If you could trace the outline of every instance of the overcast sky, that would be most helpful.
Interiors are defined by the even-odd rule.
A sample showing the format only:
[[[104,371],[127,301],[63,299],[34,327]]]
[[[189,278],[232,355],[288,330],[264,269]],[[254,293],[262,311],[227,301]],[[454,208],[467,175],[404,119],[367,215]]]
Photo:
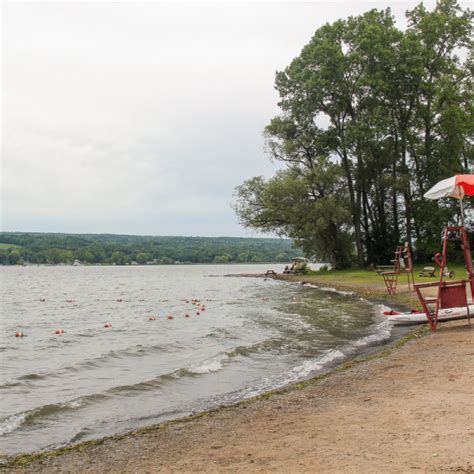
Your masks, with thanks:
[[[390,7],[401,23],[404,11],[419,2],[386,1],[373,2],[237,3],[2,3],[2,231],[117,233],[163,235],[246,236],[250,234],[240,227],[230,206],[235,185],[255,175],[271,176],[276,169],[263,152],[262,130],[272,117],[278,113],[276,92],[273,87],[275,71],[285,68],[322,24],[374,8]]]

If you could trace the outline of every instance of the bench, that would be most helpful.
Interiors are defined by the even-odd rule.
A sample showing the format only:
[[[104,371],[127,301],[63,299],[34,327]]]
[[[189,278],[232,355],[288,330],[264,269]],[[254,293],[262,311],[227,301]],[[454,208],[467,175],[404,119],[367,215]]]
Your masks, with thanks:
[[[420,277],[435,277],[436,275],[436,271],[435,267],[424,267],[422,271],[419,274]]]

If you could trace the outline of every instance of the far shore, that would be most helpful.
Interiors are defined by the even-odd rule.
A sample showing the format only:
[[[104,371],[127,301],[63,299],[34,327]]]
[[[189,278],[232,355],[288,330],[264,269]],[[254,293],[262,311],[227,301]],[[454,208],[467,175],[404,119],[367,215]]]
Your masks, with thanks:
[[[38,263],[16,264],[5,265],[0,263],[0,267],[6,268],[17,267],[155,267],[178,266],[244,266],[267,265],[279,265],[283,266],[287,264],[287,262],[237,262],[233,261],[231,262],[222,263],[204,262],[184,262],[162,263],[127,263],[123,264],[107,263],[82,263],[78,264],[70,263]]]
[[[0,472],[286,472],[463,472],[474,472],[474,408],[473,329],[465,320],[441,324],[437,333],[431,334],[425,326],[418,328],[408,336],[372,354],[345,363],[328,374],[227,407],[130,433],[88,442],[48,452],[14,457]],[[356,277],[329,272],[323,275],[297,276],[277,275],[277,279],[334,287],[403,307],[417,306],[416,298],[404,285],[400,285],[397,297],[387,297],[383,284],[374,278],[365,284]]]

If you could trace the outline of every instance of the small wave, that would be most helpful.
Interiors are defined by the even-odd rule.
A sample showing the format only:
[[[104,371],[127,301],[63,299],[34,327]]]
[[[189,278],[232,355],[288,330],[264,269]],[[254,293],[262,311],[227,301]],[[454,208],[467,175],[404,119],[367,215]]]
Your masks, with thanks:
[[[335,361],[344,357],[344,353],[338,350],[333,349],[329,351],[323,356],[319,358],[306,361],[302,364],[293,368],[291,372],[295,374],[297,380],[306,377],[312,373],[318,371],[322,369],[326,366]]]
[[[28,389],[34,386],[34,382],[41,380],[49,376],[48,374],[36,373],[31,373],[29,374],[25,374],[15,379],[8,381],[3,384],[0,384],[0,390],[11,389],[9,388],[19,387]],[[50,376],[55,377],[55,373]]]
[[[25,421],[27,417],[27,413],[20,413],[22,414],[13,415],[4,420],[0,425],[0,436],[10,433],[22,425]]]
[[[131,395],[135,393],[138,393],[149,390],[154,390],[162,385],[162,381],[159,379],[166,379],[167,373],[163,376],[159,376],[158,378],[133,384],[118,386],[113,387],[107,390],[106,389],[106,393],[112,395]]]
[[[20,382],[7,382],[7,383],[0,385],[0,390],[4,390],[20,386],[23,384]]]
[[[309,288],[318,289],[321,291],[334,293],[339,294],[345,296],[354,296],[355,292],[339,290],[333,287],[321,287],[317,285],[304,282],[300,284],[305,288]]]
[[[244,357],[250,357],[254,354],[265,353],[284,354],[295,347],[284,337],[279,338],[268,338],[257,342],[248,346],[238,346],[226,353],[229,358],[233,358],[241,356]]]
[[[382,342],[390,339],[392,327],[388,320],[385,320],[377,325],[375,328],[375,332],[359,339],[354,342],[352,345],[359,348]]]
[[[90,436],[92,432],[93,431],[87,428],[84,428],[73,436],[69,441],[67,444],[73,444],[78,442],[82,440],[87,436]]]
[[[255,344],[257,345],[249,346],[238,346],[231,351],[227,353],[229,357],[237,357],[239,356],[248,357],[250,356],[258,350],[259,344]]]
[[[222,356],[218,356],[207,360],[195,365],[188,367],[187,370],[191,373],[200,375],[203,374],[207,374],[219,371],[219,370],[223,369],[224,365],[224,361],[229,358],[228,354],[223,354]]]
[[[225,339],[238,339],[239,337],[233,332],[229,329],[223,328],[218,328],[213,330],[204,336],[204,337],[208,338]]]
[[[19,377],[18,376],[18,380],[39,380],[45,377],[45,375],[44,374],[32,373],[30,374],[26,374]]]
[[[322,370],[329,365],[337,360],[344,358],[345,354],[343,352],[336,349],[331,349],[323,355],[315,359],[311,359],[306,361],[301,364],[294,367],[290,370],[278,376],[264,379],[260,383],[241,392],[241,398],[250,398],[261,394],[265,392],[283,387],[304,379],[313,374]]]
[[[130,357],[142,357],[152,353],[157,353],[165,351],[170,352],[179,348],[171,344],[161,345],[146,346],[139,344],[138,345],[118,350],[112,350],[92,358],[80,361],[73,365],[62,367],[53,371],[34,373],[30,373],[22,375],[0,386],[0,388],[22,385],[29,387],[35,382],[49,378],[57,378],[71,373],[75,373],[85,369],[93,369],[101,367],[109,363],[114,360]]]
[[[319,289],[322,291],[335,293],[338,294],[345,296],[353,296],[355,292],[339,290],[335,288],[331,287],[320,287]]]
[[[249,345],[245,345],[235,346],[234,348],[223,353],[227,355],[228,358],[232,358],[241,356],[244,357],[249,357],[254,354],[258,353],[275,351],[279,353],[282,346],[287,345],[287,341],[282,337],[277,338],[267,338],[254,342]],[[280,318],[290,321],[292,326],[298,325],[305,329],[312,327],[308,324],[300,321],[290,315],[289,316]],[[229,337],[229,339],[237,339],[241,341],[242,337],[237,336],[233,337]],[[206,334],[205,338],[210,337],[210,334]],[[270,327],[274,327],[273,323]]]
[[[84,401],[80,399],[78,399],[65,403],[64,405],[65,407],[73,409],[82,407],[83,405],[84,407]]]
[[[103,394],[96,394],[92,395],[89,395],[73,400],[62,403],[44,405],[30,410],[12,415],[0,421],[0,436],[5,435],[24,426],[34,424],[40,419],[49,417],[65,411],[76,410],[90,404],[107,398],[107,395]]]
[[[197,364],[185,368],[181,368],[169,373],[160,375],[154,379],[144,381],[134,384],[116,386],[108,389],[101,393],[95,394],[87,395],[65,402],[45,405],[20,413],[12,415],[0,421],[0,436],[10,433],[25,426],[35,424],[38,420],[56,415],[64,412],[77,410],[89,405],[101,402],[112,397],[121,396],[130,396],[137,395],[145,391],[155,390],[161,387],[166,380],[174,380],[185,377],[193,377],[201,375],[213,373],[223,369],[225,362],[230,356],[226,353],[221,353],[214,357],[205,360]],[[35,374],[30,374],[29,378]],[[39,377],[33,377],[34,380]]]

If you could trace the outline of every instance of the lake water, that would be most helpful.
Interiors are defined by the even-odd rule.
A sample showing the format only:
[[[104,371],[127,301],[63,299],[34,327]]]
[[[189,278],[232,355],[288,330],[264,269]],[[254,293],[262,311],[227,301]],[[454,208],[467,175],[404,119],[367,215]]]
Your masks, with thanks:
[[[328,369],[349,357],[394,337],[378,306],[354,296],[261,278],[225,277],[226,274],[261,273],[270,268],[281,271],[281,265],[202,265],[194,266],[75,267],[1,267],[0,396],[0,453],[8,454],[43,449],[125,431],[237,401],[308,377]],[[24,338],[14,337],[17,330],[26,333]],[[55,329],[63,329],[65,334],[55,335]],[[200,303],[192,305],[192,298],[200,299]]]

